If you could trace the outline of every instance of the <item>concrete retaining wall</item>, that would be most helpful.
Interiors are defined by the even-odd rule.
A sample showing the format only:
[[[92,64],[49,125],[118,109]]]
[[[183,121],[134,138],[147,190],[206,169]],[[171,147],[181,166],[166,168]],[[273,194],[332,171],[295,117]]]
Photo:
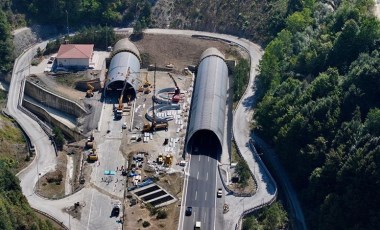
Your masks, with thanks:
[[[61,129],[64,134],[68,136],[77,141],[82,140],[80,139],[86,138],[82,134],[75,130],[73,130],[50,115],[46,110],[39,106],[31,102],[24,99],[22,102],[22,106],[36,115],[42,118],[45,122],[50,124],[50,126],[55,126]]]
[[[82,106],[75,102],[53,93],[32,82],[26,80],[25,85],[25,94],[48,106],[75,116],[80,117],[88,113],[87,112]]]

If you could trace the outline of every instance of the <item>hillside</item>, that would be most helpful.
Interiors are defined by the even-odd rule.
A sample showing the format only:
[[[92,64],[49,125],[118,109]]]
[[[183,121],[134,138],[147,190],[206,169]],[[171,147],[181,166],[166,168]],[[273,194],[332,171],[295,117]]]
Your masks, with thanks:
[[[5,230],[16,230],[20,229],[31,230],[50,230],[54,228],[49,221],[44,221],[37,218],[34,212],[30,207],[20,188],[18,179],[14,174],[24,167],[29,163],[27,156],[27,150],[23,135],[20,130],[14,125],[10,119],[0,114],[0,229]],[[0,108],[3,108],[5,101],[5,95],[4,91],[0,90]]]
[[[300,194],[310,229],[380,229],[380,220],[378,192],[380,189],[380,100],[380,54],[379,49],[380,23],[372,14],[373,0],[351,0],[332,5],[311,1],[300,10],[287,18],[286,26],[266,48],[260,67],[260,74],[258,78],[258,88],[261,92],[260,100],[255,113],[255,130],[269,142],[273,144],[289,172]]]

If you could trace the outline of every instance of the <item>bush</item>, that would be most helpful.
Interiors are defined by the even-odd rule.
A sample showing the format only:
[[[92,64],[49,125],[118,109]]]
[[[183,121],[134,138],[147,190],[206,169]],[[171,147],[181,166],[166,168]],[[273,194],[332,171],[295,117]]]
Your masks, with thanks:
[[[167,213],[165,210],[159,210],[157,213],[157,214],[156,218],[159,219],[166,219],[168,214]]]
[[[150,222],[146,221],[145,220],[142,224],[143,227],[145,228],[150,226]]]
[[[242,186],[246,186],[248,182],[250,175],[249,168],[246,162],[242,159],[240,159],[237,164],[235,170],[237,174],[238,174],[240,179],[239,182]]]

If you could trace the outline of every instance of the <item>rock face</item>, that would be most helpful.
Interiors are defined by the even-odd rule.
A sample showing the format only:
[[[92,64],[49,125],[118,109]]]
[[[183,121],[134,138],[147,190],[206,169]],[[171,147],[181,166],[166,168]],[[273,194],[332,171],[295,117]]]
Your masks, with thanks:
[[[23,51],[25,49],[29,47],[35,43],[39,41],[44,40],[50,37],[57,35],[59,31],[53,26],[46,26],[34,25],[36,26],[28,27],[24,27],[13,31],[13,42],[15,49],[14,48],[14,53],[15,57],[19,56]]]
[[[19,56],[23,51],[23,50],[27,48],[38,41],[38,38],[36,34],[32,32],[31,28],[23,27],[25,28],[18,29],[13,32],[13,42],[15,49],[14,48],[14,53],[15,57]]]

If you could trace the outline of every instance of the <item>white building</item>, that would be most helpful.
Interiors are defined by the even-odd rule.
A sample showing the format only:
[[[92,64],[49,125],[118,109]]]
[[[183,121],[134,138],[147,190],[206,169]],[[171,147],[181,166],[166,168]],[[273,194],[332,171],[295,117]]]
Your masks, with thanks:
[[[91,62],[93,54],[93,50],[94,46],[93,44],[62,44],[60,47],[56,58],[58,67],[71,68],[83,69],[88,68]]]

